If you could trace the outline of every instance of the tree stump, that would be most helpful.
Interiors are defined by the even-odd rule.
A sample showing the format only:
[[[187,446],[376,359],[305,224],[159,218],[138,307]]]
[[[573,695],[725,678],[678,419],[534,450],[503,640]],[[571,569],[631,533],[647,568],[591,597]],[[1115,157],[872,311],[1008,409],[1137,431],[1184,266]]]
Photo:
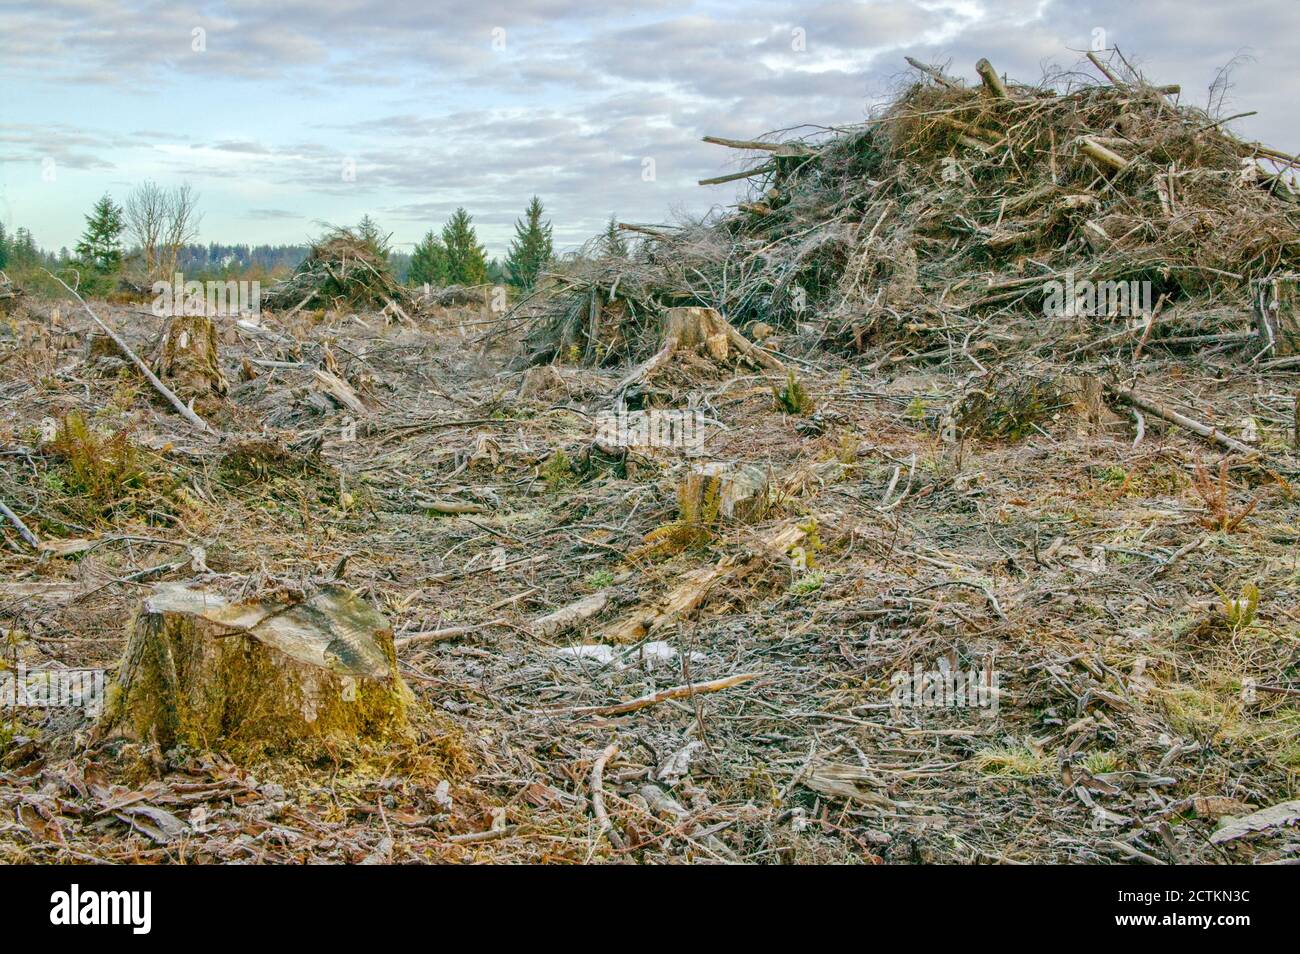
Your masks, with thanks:
[[[702,307],[676,307],[668,310],[665,321],[665,342],[673,342],[676,349],[691,349],[711,357],[716,361],[725,361],[729,353],[729,336],[734,330],[715,309]]]
[[[1286,273],[1252,281],[1252,302],[1256,329],[1259,340],[1259,351],[1275,357],[1293,355],[1300,351],[1300,297],[1297,293],[1297,285],[1300,281],[1300,274]]]
[[[228,383],[220,368],[216,330],[211,318],[205,315],[178,315],[168,319],[150,360],[150,369],[175,393],[183,400],[227,394]]]
[[[116,686],[112,689],[100,727],[106,736],[155,741],[165,750],[181,743],[198,749],[218,749],[238,760],[292,753],[315,756],[350,745],[410,739],[406,708],[409,692],[398,675],[392,631],[384,617],[345,587],[325,586],[308,599],[229,602],[221,595],[181,584],[160,584],[151,592],[134,622]]]
[[[736,464],[720,462],[707,462],[693,466],[679,485],[678,493],[682,519],[693,523],[712,524],[717,522],[752,523],[764,519],[769,509],[769,485],[767,472],[760,466],[752,464]]]
[[[632,385],[648,380],[653,373],[671,362],[674,356],[684,351],[697,353],[721,365],[731,356],[763,369],[784,372],[786,367],[776,358],[747,339],[713,308],[691,306],[669,308],[665,314],[663,344],[656,354],[635,368],[616,386],[615,393],[621,393]]]

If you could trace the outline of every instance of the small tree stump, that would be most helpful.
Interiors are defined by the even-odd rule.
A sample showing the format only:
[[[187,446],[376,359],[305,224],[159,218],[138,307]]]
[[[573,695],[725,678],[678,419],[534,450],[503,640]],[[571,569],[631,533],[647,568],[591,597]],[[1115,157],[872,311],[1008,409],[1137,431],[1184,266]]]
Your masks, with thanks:
[[[757,522],[765,517],[769,508],[769,485],[767,472],[760,466],[752,464],[736,464],[721,462],[706,462],[693,466],[679,485],[678,494],[682,520],[706,525],[718,522],[745,523]]]
[[[1300,352],[1300,319],[1297,286],[1300,281],[1300,274],[1286,273],[1252,281],[1252,303],[1260,351],[1275,356],[1288,356]]]
[[[293,752],[312,756],[347,744],[376,743],[409,738],[406,704],[409,693],[398,675],[392,631],[384,617],[345,587],[325,587],[304,601],[260,600],[232,603],[217,594],[179,584],[161,584],[147,597],[133,625],[116,686],[111,691],[101,727],[106,736],[155,741],[166,750],[180,743],[202,749],[219,749],[237,760]]]
[[[733,329],[715,309],[703,307],[678,307],[669,309],[666,315],[665,341],[674,341],[677,349],[691,349],[707,354],[717,361],[725,360],[729,352],[729,336]]]
[[[217,335],[212,319],[205,315],[178,315],[168,319],[149,363],[152,371],[174,392],[184,400],[228,393],[228,383],[220,368]]]

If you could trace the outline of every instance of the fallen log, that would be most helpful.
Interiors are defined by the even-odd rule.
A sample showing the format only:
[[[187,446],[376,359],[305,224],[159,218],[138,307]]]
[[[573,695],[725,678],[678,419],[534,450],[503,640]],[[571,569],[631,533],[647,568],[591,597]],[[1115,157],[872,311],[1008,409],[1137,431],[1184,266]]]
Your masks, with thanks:
[[[534,621],[530,627],[533,635],[544,638],[557,635],[602,612],[608,603],[608,597],[603,591],[563,607]]]
[[[1103,165],[1118,171],[1122,171],[1128,167],[1130,160],[1126,159],[1090,137],[1083,137],[1079,140],[1078,147],[1081,152]]]

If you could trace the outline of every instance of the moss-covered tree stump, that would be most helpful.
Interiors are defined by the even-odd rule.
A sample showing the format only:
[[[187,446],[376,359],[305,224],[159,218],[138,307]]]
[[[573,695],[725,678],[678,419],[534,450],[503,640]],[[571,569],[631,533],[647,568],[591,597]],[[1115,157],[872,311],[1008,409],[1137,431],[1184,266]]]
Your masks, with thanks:
[[[345,587],[325,587],[307,599],[231,602],[217,594],[177,584],[156,586],[135,618],[116,686],[111,692],[101,726],[104,736],[156,742],[165,749],[179,744],[222,751],[236,759],[288,753],[315,755],[356,745],[406,741],[411,737],[406,708],[409,693],[398,675],[392,631],[384,617]]]
[[[720,522],[737,523],[754,523],[765,518],[769,509],[769,484],[767,471],[759,465],[722,462],[706,462],[692,466],[679,484],[678,495],[681,519],[708,525]]]
[[[178,315],[168,319],[149,362],[151,370],[174,392],[184,400],[225,395],[228,390],[228,383],[220,367],[216,329],[211,318],[204,315]]]

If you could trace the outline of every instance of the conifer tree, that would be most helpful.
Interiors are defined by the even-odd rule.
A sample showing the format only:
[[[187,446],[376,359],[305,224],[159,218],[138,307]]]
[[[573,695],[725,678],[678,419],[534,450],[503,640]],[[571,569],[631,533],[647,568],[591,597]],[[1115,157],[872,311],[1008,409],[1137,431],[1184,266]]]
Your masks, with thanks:
[[[121,268],[122,254],[120,238],[125,227],[123,212],[107,193],[94,206],[90,215],[85,216],[87,227],[75,250],[82,265],[104,276],[115,274]]]
[[[616,216],[612,215],[602,237],[602,243],[604,254],[614,257],[626,258],[629,251],[627,243],[618,227]]]
[[[408,283],[415,286],[428,284],[437,288],[448,284],[448,261],[447,250],[437,235],[431,229],[416,246],[411,257],[408,273]]]
[[[516,220],[515,237],[510,248],[506,263],[511,282],[525,290],[531,289],[535,283],[539,274],[553,258],[552,227],[548,221],[544,226],[541,219],[544,210],[539,198],[534,196],[525,213],[525,220]]]
[[[442,230],[442,241],[447,253],[448,283],[467,285],[479,285],[487,282],[486,250],[478,242],[471,218],[464,208],[458,208]]]
[[[387,260],[390,250],[388,242],[390,235],[384,233],[378,223],[366,213],[357,225],[357,235],[380,257]]]

